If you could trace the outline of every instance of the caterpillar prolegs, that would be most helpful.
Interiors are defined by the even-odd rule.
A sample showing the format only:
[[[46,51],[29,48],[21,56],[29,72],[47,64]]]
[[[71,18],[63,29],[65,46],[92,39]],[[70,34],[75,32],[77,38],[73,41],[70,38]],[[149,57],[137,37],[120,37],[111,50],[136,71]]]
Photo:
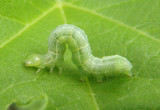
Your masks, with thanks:
[[[82,80],[87,76],[85,75],[91,74],[95,76],[99,82],[102,81],[102,78],[110,73],[123,74],[125,74],[129,76],[132,76],[131,69],[132,69],[132,65],[127,59],[123,57],[118,55],[110,56],[106,56],[102,58],[98,58],[92,55],[91,50],[91,48],[89,44],[87,36],[84,32],[84,31],[79,28],[76,26],[68,24],[63,24],[65,25],[61,25],[54,29],[50,36],[48,40],[48,53],[44,55],[32,54],[34,55],[29,56],[27,60],[25,62],[26,66],[33,66],[38,68],[37,72],[38,72],[46,67],[50,67],[50,72],[52,72],[54,67],[57,66],[60,70],[59,74],[60,73],[62,72],[62,66],[64,61],[64,57],[63,56],[66,49],[66,45],[68,45],[68,47],[71,51],[72,53],[72,59],[75,65],[77,65],[78,69],[81,71],[83,71],[81,76],[81,80]]]

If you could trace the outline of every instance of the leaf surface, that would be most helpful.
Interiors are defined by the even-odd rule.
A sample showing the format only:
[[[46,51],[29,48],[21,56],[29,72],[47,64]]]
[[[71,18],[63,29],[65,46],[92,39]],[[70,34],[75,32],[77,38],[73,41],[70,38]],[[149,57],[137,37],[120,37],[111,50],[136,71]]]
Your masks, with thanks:
[[[0,109],[3,110],[7,109],[13,102],[26,105],[37,97],[45,96],[45,100],[41,100],[37,103],[44,103],[41,109],[46,110],[69,110],[73,109],[78,110],[115,110],[120,109],[124,110],[147,109],[160,109],[160,67],[160,25],[159,21],[160,17],[160,0],[78,0],[66,0],[62,1],[42,0],[31,0],[33,1],[26,0],[24,1],[0,0]],[[58,71],[56,68],[53,74],[49,74],[49,70],[43,70],[40,74],[36,75],[33,73],[37,70],[34,68],[28,68],[24,66],[24,61],[27,57],[27,56],[35,53],[44,54],[47,52],[48,44],[48,38],[52,30],[59,25],[64,24],[64,23],[73,24],[84,30],[88,37],[92,50],[94,56],[100,57],[118,54],[127,58],[133,65],[132,73],[136,76],[130,78],[124,77],[113,76],[105,78],[103,83],[97,83],[93,77],[89,77],[86,82],[79,82],[79,75],[81,74],[71,60],[71,53],[68,49],[65,55],[65,62],[62,76],[58,76]]]

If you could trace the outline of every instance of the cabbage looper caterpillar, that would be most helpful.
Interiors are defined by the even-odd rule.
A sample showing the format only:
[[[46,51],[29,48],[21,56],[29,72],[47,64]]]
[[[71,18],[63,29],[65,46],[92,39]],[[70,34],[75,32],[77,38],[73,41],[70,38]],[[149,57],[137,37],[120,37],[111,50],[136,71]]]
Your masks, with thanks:
[[[123,74],[125,74],[129,76],[133,76],[132,75],[131,71],[132,67],[131,63],[125,58],[121,56],[117,55],[112,56],[108,56],[101,58],[94,57],[91,52],[91,48],[89,44],[87,36],[84,32],[84,31],[79,28],[76,26],[68,24],[64,24],[57,27],[51,34],[48,41],[48,53],[44,55],[32,54],[34,55],[29,56],[27,60],[25,62],[26,66],[33,66],[38,68],[37,72],[38,72],[46,67],[50,67],[50,72],[52,72],[54,67],[57,66],[61,72],[58,73],[62,73],[62,67],[64,60],[63,56],[66,49],[66,44],[67,44],[72,53],[72,59],[73,61],[81,72],[81,80],[85,80],[84,79],[89,73],[95,76],[96,77],[98,82],[101,82],[103,77],[110,73]]]

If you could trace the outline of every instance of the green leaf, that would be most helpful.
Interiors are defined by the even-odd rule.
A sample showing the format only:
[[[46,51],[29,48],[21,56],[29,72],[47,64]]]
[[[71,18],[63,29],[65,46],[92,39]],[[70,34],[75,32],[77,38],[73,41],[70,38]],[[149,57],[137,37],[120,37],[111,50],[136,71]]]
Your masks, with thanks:
[[[45,110],[46,106],[48,102],[48,98],[49,97],[45,96],[45,93],[44,95],[39,97],[35,97],[28,102],[24,104],[25,103],[18,102],[20,103],[16,102],[12,103],[9,107],[8,110]]]
[[[27,103],[30,101],[35,99],[39,103],[45,104],[36,109],[57,110],[115,110],[120,109],[124,110],[147,109],[160,109],[160,48],[160,25],[159,21],[160,17],[160,0],[66,0],[62,1],[42,0],[0,0],[0,110],[6,110],[13,103],[20,103],[30,107],[35,102]],[[132,73],[136,76],[129,78],[125,77],[111,76],[104,79],[103,83],[97,83],[93,77],[89,77],[86,82],[79,82],[79,75],[81,74],[71,60],[71,52],[67,50],[65,54],[65,62],[62,76],[58,76],[58,70],[56,69],[53,74],[49,74],[49,70],[43,70],[40,74],[35,75],[36,68],[29,68],[25,67],[24,62],[27,56],[35,53],[42,54],[47,53],[48,42],[48,38],[52,30],[59,25],[64,24],[64,23],[73,24],[83,29],[88,36],[89,42],[91,46],[93,55],[99,57],[118,54],[127,58],[133,65]],[[45,100],[37,99],[37,97],[45,96]]]

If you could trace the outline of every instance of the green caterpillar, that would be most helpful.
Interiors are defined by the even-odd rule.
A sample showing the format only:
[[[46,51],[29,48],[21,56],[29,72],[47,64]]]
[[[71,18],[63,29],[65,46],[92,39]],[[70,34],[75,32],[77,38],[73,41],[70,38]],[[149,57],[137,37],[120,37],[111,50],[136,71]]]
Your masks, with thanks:
[[[96,77],[98,82],[101,82],[103,77],[109,74],[109,73],[124,74],[129,75],[127,76],[132,76],[131,70],[132,68],[132,64],[125,58],[121,56],[117,55],[100,58],[94,57],[91,52],[91,48],[89,44],[87,36],[84,32],[84,31],[79,28],[76,26],[68,24],[64,24],[57,27],[51,34],[48,41],[48,53],[44,55],[40,55],[36,54],[29,56],[27,60],[25,62],[26,66],[33,66],[38,68],[37,72],[38,72],[46,67],[50,67],[50,72],[52,72],[54,67],[56,66],[60,69],[59,73],[62,73],[62,66],[64,62],[64,58],[63,56],[66,49],[67,44],[72,53],[72,59],[74,63],[78,68],[81,72],[81,80],[85,80],[84,79],[89,73],[95,76]]]

